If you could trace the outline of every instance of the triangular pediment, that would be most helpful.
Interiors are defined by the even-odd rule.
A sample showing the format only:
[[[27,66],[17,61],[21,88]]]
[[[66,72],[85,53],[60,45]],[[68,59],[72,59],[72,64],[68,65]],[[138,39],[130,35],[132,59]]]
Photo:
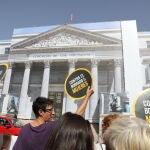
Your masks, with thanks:
[[[66,25],[62,25],[56,28],[40,34],[32,38],[30,38],[20,42],[13,45],[12,44],[12,49],[36,49],[61,47],[61,48],[70,46],[68,47],[91,46],[97,46],[112,45],[116,45],[120,44],[120,41],[116,39],[112,38],[102,35],[85,30],[80,29],[76,28]]]

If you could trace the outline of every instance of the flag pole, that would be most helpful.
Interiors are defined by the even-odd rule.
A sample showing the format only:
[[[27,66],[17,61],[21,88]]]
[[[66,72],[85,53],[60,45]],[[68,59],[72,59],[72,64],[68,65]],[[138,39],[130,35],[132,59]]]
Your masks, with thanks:
[[[73,21],[73,13],[70,14],[69,23],[71,24]]]

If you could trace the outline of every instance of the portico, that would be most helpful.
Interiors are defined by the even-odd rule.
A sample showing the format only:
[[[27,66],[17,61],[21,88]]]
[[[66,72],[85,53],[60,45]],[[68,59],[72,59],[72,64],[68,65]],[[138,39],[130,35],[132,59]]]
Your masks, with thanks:
[[[63,86],[65,79],[70,72],[77,68],[83,67],[88,69],[91,71],[93,78],[93,84],[95,93],[92,97],[89,103],[85,113],[85,118],[93,122],[99,122],[99,98],[101,92],[112,92],[119,93],[123,90],[122,77],[122,48],[120,40],[113,38],[108,37],[100,34],[95,34],[89,31],[79,29],[65,25],[63,25],[56,28],[35,36],[35,37],[23,40],[12,45],[11,48],[8,61],[9,63],[9,68],[7,71],[4,83],[3,92],[6,96],[4,99],[2,113],[6,113],[9,98],[9,94],[15,95],[16,94],[19,98],[18,118],[22,118],[27,119],[33,118],[32,111],[31,107],[34,100],[37,96],[52,97],[56,97],[56,104],[58,107],[55,111],[58,116],[62,113],[70,111],[73,112],[75,111],[77,107],[81,102],[80,100],[76,101],[69,99],[64,92],[64,88]],[[20,71],[20,74],[16,73]],[[18,79],[22,79],[18,81]]]

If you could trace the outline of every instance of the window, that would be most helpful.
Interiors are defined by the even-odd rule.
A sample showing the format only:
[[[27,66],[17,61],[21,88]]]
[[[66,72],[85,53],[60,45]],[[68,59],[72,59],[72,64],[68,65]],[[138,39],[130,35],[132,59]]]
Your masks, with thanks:
[[[150,48],[150,41],[147,41],[147,48]]]
[[[145,68],[146,81],[147,84],[150,83],[150,65],[147,65],[146,70]]]
[[[5,54],[9,54],[10,48],[5,48]]]

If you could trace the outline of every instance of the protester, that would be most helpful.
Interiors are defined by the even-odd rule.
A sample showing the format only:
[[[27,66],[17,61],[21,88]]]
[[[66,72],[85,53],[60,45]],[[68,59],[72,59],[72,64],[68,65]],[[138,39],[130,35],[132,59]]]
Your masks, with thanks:
[[[106,150],[149,150],[150,148],[150,125],[143,120],[142,120],[138,118],[120,117],[112,121],[111,126],[109,126],[103,135],[105,144],[106,144]]]
[[[52,115],[53,107],[53,102],[47,98],[39,97],[38,97],[33,104],[32,109],[33,107],[33,111],[36,117],[36,119],[32,122],[28,124],[25,125],[22,129],[15,144],[13,148],[13,150],[42,150],[42,148],[47,140],[49,133],[54,126],[56,125],[56,121],[49,121],[53,119]],[[89,99],[93,93],[93,88],[88,87],[87,92],[85,98],[80,106],[78,107],[76,112],[75,113],[79,115],[83,115],[85,111]]]
[[[112,121],[120,116],[119,114],[110,114],[106,116],[105,116],[102,121],[102,135],[104,133],[111,124]]]
[[[98,150],[105,149],[105,145],[103,141],[103,136],[102,138],[103,134],[111,124],[112,121],[120,116],[119,114],[110,114],[106,116],[105,116],[102,121],[102,134],[99,135],[99,142],[95,143],[95,150]]]
[[[49,138],[44,150],[94,150],[94,141],[92,132],[89,121],[85,120],[84,118],[79,115],[71,113],[67,112],[69,113],[65,113],[59,120],[49,136]]]
[[[1,146],[0,144],[0,150],[9,150],[12,144],[12,135],[11,134],[6,132],[7,133],[2,134],[2,142],[1,140],[2,144]],[[17,115],[15,113],[13,117],[13,118],[17,119]],[[10,114],[6,114],[6,116],[11,117],[11,115]],[[3,125],[4,125],[4,124],[3,123]],[[14,137],[14,136],[13,135],[13,137]]]

